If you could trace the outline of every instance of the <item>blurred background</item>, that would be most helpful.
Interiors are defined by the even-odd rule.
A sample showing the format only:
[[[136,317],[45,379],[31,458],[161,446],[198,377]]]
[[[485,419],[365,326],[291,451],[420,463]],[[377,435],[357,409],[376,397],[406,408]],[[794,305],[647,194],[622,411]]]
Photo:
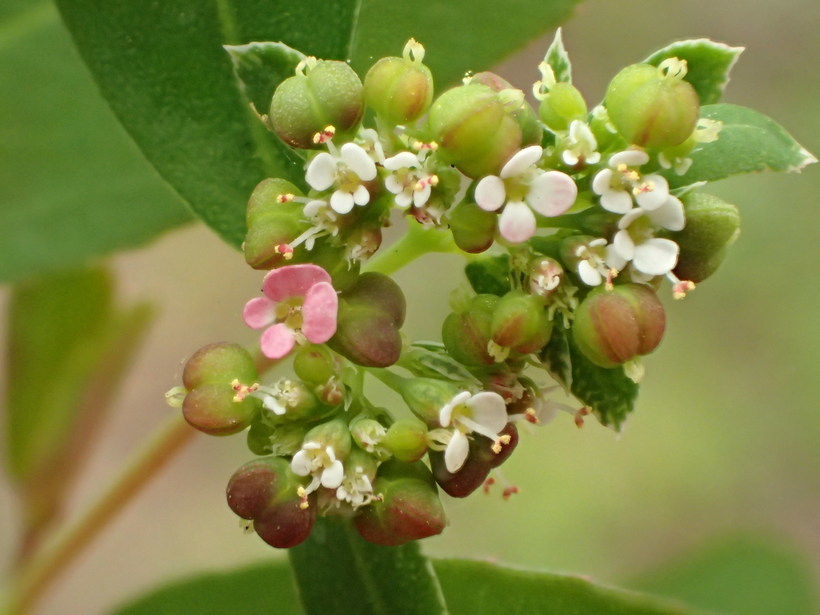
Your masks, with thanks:
[[[810,594],[820,579],[820,325],[818,321],[818,201],[820,172],[815,164],[800,175],[754,175],[724,181],[709,190],[740,206],[743,232],[719,272],[682,302],[668,301],[668,333],[659,351],[646,360],[647,371],[636,411],[620,436],[590,420],[579,430],[567,414],[525,435],[515,455],[504,467],[504,477],[522,492],[508,501],[478,493],[463,501],[446,500],[451,525],[442,536],[423,543],[430,555],[482,557],[516,565],[589,576],[602,583],[688,596],[695,602],[729,589],[749,595],[748,613],[799,615],[820,612]],[[574,80],[591,104],[600,99],[615,72],[675,39],[704,37],[745,47],[724,100],[753,107],[782,123],[810,152],[820,153],[820,88],[816,60],[820,52],[820,5],[814,0],[783,0],[778,3],[693,0],[586,0],[564,28],[564,41],[573,62]],[[163,402],[163,392],[178,383],[184,358],[203,344],[223,339],[254,345],[257,337],[241,323],[242,304],[258,292],[261,275],[245,266],[243,258],[201,225],[193,224],[142,248],[112,258],[123,303],[149,299],[159,313],[75,492],[68,515],[70,521],[105,486],[128,455],[172,411]],[[243,533],[224,501],[224,487],[233,470],[251,457],[241,437],[217,439],[200,435],[103,533],[43,600],[41,614],[100,614],[158,584],[192,574],[285,555]],[[463,280],[459,260],[428,257],[397,275],[409,299],[408,334],[414,338],[438,338],[439,321],[428,314],[446,314],[448,291]],[[528,92],[551,35],[503,63],[496,71]],[[14,548],[18,512],[9,484],[0,478],[0,564],[6,567]],[[77,63],[76,53],[52,61]],[[762,587],[770,601],[757,597]]]

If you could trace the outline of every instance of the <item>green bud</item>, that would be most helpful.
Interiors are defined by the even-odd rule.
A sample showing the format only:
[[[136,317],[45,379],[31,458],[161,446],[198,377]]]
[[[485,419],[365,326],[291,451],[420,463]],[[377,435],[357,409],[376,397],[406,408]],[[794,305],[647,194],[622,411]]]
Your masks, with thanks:
[[[657,67],[647,64],[637,64],[626,67],[613,78],[606,93],[605,102],[610,118],[622,136],[630,143],[645,147],[669,147],[683,143],[694,131],[699,115],[699,99],[694,87],[684,79],[686,72],[686,62],[671,57]]]
[[[593,363],[604,368],[613,368],[637,357],[653,351],[661,341],[665,328],[665,313],[662,305],[654,291],[649,286],[636,284],[624,284],[609,290],[594,289],[577,308],[572,327],[573,338],[580,351]]]
[[[300,347],[294,356],[293,368],[295,373],[301,380],[313,384],[324,384],[332,377],[337,374],[340,368],[339,363],[330,350],[324,345],[307,344]]]
[[[739,233],[739,213],[736,207],[712,195],[703,193],[691,193],[683,198],[686,217],[686,225],[683,231],[668,234],[680,247],[678,262],[673,272],[678,278],[698,283],[712,275],[725,257],[727,246],[731,244]]]
[[[309,228],[309,223],[304,217],[302,211],[304,205],[290,200],[291,196],[302,196],[301,192],[292,184],[282,179],[268,178],[259,183],[253,191],[248,204],[246,216],[247,233],[242,247],[247,264],[256,269],[271,269],[285,264],[292,257],[287,245]]]
[[[184,418],[190,425],[203,432],[214,436],[230,435],[240,432],[249,426],[261,404],[257,399],[248,397],[240,401],[235,400],[235,393],[229,384],[202,384],[189,392],[185,397],[182,407]]]
[[[490,366],[495,364],[495,359],[488,351],[488,345],[492,338],[492,325],[494,312],[499,299],[496,295],[482,294],[474,297],[471,301],[466,311],[459,313],[452,313],[445,320],[442,327],[442,340],[447,351],[453,358],[467,366]]]
[[[349,428],[345,420],[341,418],[337,418],[316,426],[309,430],[305,436],[304,442],[318,442],[322,447],[331,446],[333,449],[337,459],[344,460],[350,452],[352,447],[352,441]]]
[[[508,293],[499,300],[494,311],[491,323],[491,334],[493,342],[503,347],[512,349],[519,353],[526,354],[537,351],[548,342],[552,332],[552,322],[548,319],[542,298],[515,290]]]
[[[556,82],[541,101],[539,107],[539,114],[544,124],[554,131],[564,131],[568,129],[571,122],[577,119],[585,119],[587,115],[587,105],[580,91],[571,84],[566,82]]]
[[[543,132],[536,113],[528,103],[522,91],[516,88],[508,81],[495,73],[486,71],[477,73],[470,78],[470,83],[486,85],[499,94],[504,103],[507,114],[515,120],[522,132],[521,147],[541,143]]]
[[[429,112],[429,125],[440,147],[439,152],[445,161],[453,164],[466,175],[475,178],[497,173],[503,165],[522,145],[522,132],[516,120],[510,116],[500,95],[487,86],[477,83],[453,88],[440,96],[432,105]]]
[[[401,419],[390,425],[383,441],[383,445],[397,460],[405,462],[413,462],[419,460],[427,451],[427,427],[420,421],[413,419]]]
[[[432,378],[419,377],[410,379],[404,381],[399,392],[412,412],[430,427],[439,427],[440,410],[460,392],[456,386],[448,382]]]
[[[365,77],[364,86],[364,94],[366,102],[379,116],[392,125],[406,124],[417,119],[426,112],[432,102],[433,92],[433,80],[431,72],[422,62],[424,51],[423,47],[411,39],[405,49],[404,57],[384,57],[372,66]]]
[[[252,384],[259,378],[252,356],[241,346],[234,343],[221,342],[210,344],[196,351],[187,361],[183,372],[183,383],[186,389],[191,390],[204,384],[225,384],[230,388],[231,383],[235,378],[244,384]]]
[[[263,420],[257,420],[252,423],[247,435],[247,445],[253,454],[263,455],[292,456],[301,449],[307,429],[303,423],[278,423],[273,425]]]
[[[474,254],[484,252],[493,244],[497,228],[498,216],[496,212],[482,210],[477,204],[467,201],[463,201],[450,211],[448,215],[448,222],[455,243],[463,251]]]
[[[381,459],[389,457],[384,446],[384,440],[388,429],[380,422],[371,416],[367,415],[360,415],[351,421],[349,427],[352,438],[358,447],[364,451]]]
[[[314,135],[333,125],[337,137],[344,139],[353,135],[363,115],[364,109],[362,83],[351,67],[344,62],[309,58],[297,70],[297,74],[283,81],[276,89],[271,103],[270,117],[277,135],[288,144],[300,148],[315,148]]]

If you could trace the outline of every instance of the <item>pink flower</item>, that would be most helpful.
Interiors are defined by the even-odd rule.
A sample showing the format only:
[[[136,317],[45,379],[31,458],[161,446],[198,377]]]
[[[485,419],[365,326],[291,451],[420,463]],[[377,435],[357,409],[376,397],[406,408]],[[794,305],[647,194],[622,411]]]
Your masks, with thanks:
[[[272,270],[264,278],[262,290],[265,296],[252,299],[244,306],[243,317],[247,325],[255,329],[266,328],[261,337],[260,346],[266,357],[277,360],[287,355],[297,342],[325,343],[335,334],[337,323],[338,297],[331,284],[330,275],[321,267],[311,264],[296,264]]]

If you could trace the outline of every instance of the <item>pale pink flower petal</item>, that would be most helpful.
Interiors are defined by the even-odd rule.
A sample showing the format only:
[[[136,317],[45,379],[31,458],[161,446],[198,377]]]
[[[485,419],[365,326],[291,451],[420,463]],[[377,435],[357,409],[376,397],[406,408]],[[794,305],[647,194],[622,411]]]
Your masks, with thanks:
[[[544,216],[549,217],[560,215],[572,206],[577,196],[577,186],[570,176],[558,171],[548,171],[535,178],[531,183],[526,199],[527,203],[538,213]]]
[[[246,324],[252,328],[259,329],[270,325],[275,319],[275,302],[272,301],[265,297],[259,297],[249,300],[246,304],[243,311],[243,318]]]
[[[279,323],[270,327],[263,332],[260,341],[260,346],[262,351],[265,356],[271,359],[278,359],[287,355],[293,348],[296,342],[294,333],[288,326],[283,323]]]
[[[475,201],[481,208],[487,211],[495,211],[503,206],[506,198],[506,191],[504,183],[502,179],[496,176],[488,176],[481,179],[476,186],[475,191]]]
[[[337,326],[338,296],[329,282],[320,282],[313,285],[306,293],[302,309],[302,316],[303,320],[302,331],[307,339],[311,342],[317,344],[325,343],[335,334]]]
[[[270,271],[265,277],[263,283],[263,293],[274,302],[279,302],[292,297],[304,296],[312,286],[321,282],[331,283],[330,275],[321,267],[311,264],[297,264],[283,267]]]
[[[535,216],[532,211],[524,202],[517,201],[507,203],[500,216],[499,223],[499,231],[506,240],[515,243],[520,243],[528,240],[534,235],[537,227]]]

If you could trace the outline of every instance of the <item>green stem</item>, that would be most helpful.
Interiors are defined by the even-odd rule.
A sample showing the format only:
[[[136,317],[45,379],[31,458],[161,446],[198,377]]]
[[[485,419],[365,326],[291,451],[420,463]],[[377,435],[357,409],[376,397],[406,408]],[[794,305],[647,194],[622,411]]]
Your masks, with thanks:
[[[124,467],[120,474],[92,506],[72,525],[59,532],[50,545],[34,554],[12,580],[9,601],[3,612],[8,615],[20,615],[29,612],[48,587],[58,576],[92,541],[97,535],[117,514],[182,448],[196,432],[184,420],[181,412],[174,412],[173,416],[165,421]]]
[[[459,252],[452,239],[452,235],[446,230],[424,226],[411,220],[408,225],[407,232],[396,242],[382,251],[368,262],[365,268],[366,271],[381,273],[387,275],[392,274],[425,254],[437,252],[442,253]]]
[[[407,380],[409,379],[399,376],[387,369],[381,368],[368,368],[367,371],[391,389],[400,394]]]

